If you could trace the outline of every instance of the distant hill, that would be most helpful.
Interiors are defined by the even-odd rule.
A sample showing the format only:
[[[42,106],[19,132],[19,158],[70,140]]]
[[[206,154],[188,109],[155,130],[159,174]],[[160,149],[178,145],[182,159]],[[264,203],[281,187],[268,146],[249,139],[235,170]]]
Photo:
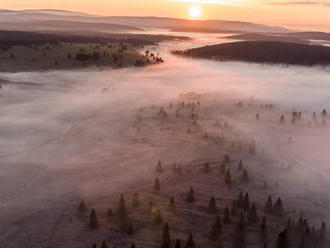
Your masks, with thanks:
[[[275,27],[251,23],[246,22],[232,21],[214,20],[198,21],[178,19],[174,18],[152,17],[136,17],[114,16],[97,16],[84,13],[70,11],[56,10],[51,10],[48,9],[44,10],[32,10],[14,11],[0,10],[0,23],[3,22],[7,23],[12,22],[17,24],[21,23],[25,23],[25,25],[32,24],[24,31],[32,31],[39,26],[36,24],[45,21],[60,21],[88,23],[112,24],[122,25],[126,26],[126,31],[128,26],[135,27],[143,29],[148,28],[159,28],[173,30],[177,29],[184,30],[189,30],[193,28],[201,30],[209,29],[210,30],[218,31],[261,32],[290,32],[286,29],[281,27]],[[64,27],[63,25],[57,28]]]
[[[281,34],[275,33],[277,34],[271,33],[244,33],[242,34],[238,34],[225,37],[227,38],[236,40],[255,41],[279,41],[284,42],[303,43],[309,43],[309,40],[304,39],[303,37],[301,38],[285,34]]]
[[[255,41],[259,40],[260,41],[282,41],[287,42],[304,43],[308,43],[313,40],[318,41],[330,41],[330,33],[320,32],[290,32],[286,33],[246,33],[228,36],[226,38],[234,39],[236,40]]]
[[[242,42],[236,42],[202,47],[179,52],[174,52],[177,54],[219,60],[241,61],[261,63],[277,63],[293,65],[326,65],[330,64],[330,47],[283,42],[271,41],[246,41]]]
[[[77,31],[79,30],[84,31],[90,30],[102,32],[108,32],[113,33],[118,32],[139,31],[143,31],[143,29],[134,26],[117,24],[108,23],[82,22],[66,21],[54,20],[44,20],[40,21],[34,20],[36,21],[20,22],[0,22],[0,30],[11,30],[24,31],[29,30],[34,31],[41,30],[45,30],[49,31],[54,30],[71,30]]]
[[[182,39],[187,39],[189,38],[178,36],[154,35],[140,34],[116,33],[118,34],[101,33],[92,31],[87,33],[81,34],[78,32],[67,32],[59,31],[52,33],[31,32],[15,31],[8,31],[0,30],[0,48],[4,48],[13,46],[18,45],[24,45],[29,46],[35,44],[43,44],[48,42],[55,43],[59,42],[80,43],[94,43],[98,42],[102,43],[111,42],[123,42],[128,43],[132,45],[138,46],[149,45],[153,45],[159,42],[167,40]]]

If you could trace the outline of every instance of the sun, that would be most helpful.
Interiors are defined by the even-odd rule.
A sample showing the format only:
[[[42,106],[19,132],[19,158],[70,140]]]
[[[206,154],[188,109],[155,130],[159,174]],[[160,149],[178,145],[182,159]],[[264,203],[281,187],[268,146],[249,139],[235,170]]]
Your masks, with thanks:
[[[198,6],[195,5],[191,6],[189,11],[191,18],[199,18],[201,15],[201,8]]]

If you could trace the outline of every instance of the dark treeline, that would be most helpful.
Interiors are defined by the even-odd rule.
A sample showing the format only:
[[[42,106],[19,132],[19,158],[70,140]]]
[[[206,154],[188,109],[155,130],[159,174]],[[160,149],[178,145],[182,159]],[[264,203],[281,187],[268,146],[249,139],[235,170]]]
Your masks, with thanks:
[[[242,61],[262,63],[274,63],[302,65],[325,65],[330,64],[330,47],[315,45],[311,45],[273,41],[245,41],[243,42],[237,42],[215,45],[191,49],[182,52],[178,51],[173,53],[184,55],[215,59],[220,60],[225,60]]]
[[[106,34],[102,33],[98,36],[97,34],[88,36],[79,35],[57,34],[39,33],[35,32],[13,31],[8,31],[0,30],[0,47],[5,47],[17,45],[30,45],[34,44],[55,43],[63,42],[74,43],[96,43],[119,42],[124,42],[136,46],[150,45],[154,45],[161,41],[175,39],[187,39],[184,37],[171,36],[161,35],[127,34]]]

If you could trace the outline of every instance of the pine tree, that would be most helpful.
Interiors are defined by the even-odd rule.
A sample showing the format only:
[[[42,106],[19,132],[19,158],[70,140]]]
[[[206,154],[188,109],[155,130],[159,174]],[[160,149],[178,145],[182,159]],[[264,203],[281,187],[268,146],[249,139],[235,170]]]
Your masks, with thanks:
[[[138,193],[134,193],[134,194],[132,202],[133,207],[137,207],[140,206],[140,201],[139,200]]]
[[[238,197],[237,204],[238,208],[244,208],[244,205],[245,201],[243,196],[243,192],[240,192]]]
[[[87,209],[86,210],[86,205],[84,201],[85,200],[81,200],[81,201],[79,205],[78,210],[80,213],[84,213]]]
[[[257,213],[257,211],[255,203],[254,202],[249,212],[249,217],[248,215],[249,222],[254,224],[256,223],[258,218]]]
[[[179,239],[177,239],[175,243],[175,248],[181,248],[181,243]]]
[[[111,208],[108,208],[107,215],[109,217],[113,216],[113,213]]]
[[[233,216],[237,216],[237,205],[236,200],[233,200],[231,210],[231,215]]]
[[[193,239],[193,235],[194,234],[190,233],[187,240],[186,244],[186,248],[190,248],[195,247],[195,244]]]
[[[136,248],[136,246],[134,242],[133,242],[130,247],[131,248]]]
[[[89,228],[93,229],[97,229],[98,228],[98,224],[97,217],[95,209],[92,209],[89,219]]]
[[[229,224],[230,222],[229,212],[229,208],[227,205],[224,212],[224,222],[225,224]]]
[[[126,223],[128,217],[127,212],[125,201],[123,194],[121,194],[119,202],[118,214],[119,220],[122,223]]]
[[[154,182],[154,189],[158,191],[159,189],[160,191],[160,183],[158,178],[156,178]]]
[[[155,224],[161,224],[163,221],[163,219],[160,209],[156,209],[153,221],[154,221]]]
[[[174,212],[176,208],[175,206],[175,202],[174,197],[171,197],[170,200],[169,204],[168,209],[170,212]]]
[[[163,229],[163,233],[162,237],[161,248],[169,248],[170,246],[170,238],[169,227],[168,223],[165,223]]]
[[[249,180],[248,173],[246,168],[244,168],[241,179],[242,182],[248,182]]]
[[[283,204],[282,203],[281,198],[278,198],[274,205],[273,210],[274,215],[279,216],[283,216],[284,214]]]
[[[158,161],[158,163],[156,167],[156,172],[161,173],[163,172],[163,169],[161,161]]]
[[[208,209],[208,213],[214,214],[217,213],[217,209],[218,211],[215,198],[214,199],[213,195],[209,201]]]
[[[246,212],[248,210],[250,205],[249,199],[249,195],[250,194],[246,193],[244,199],[244,206],[243,207]]]
[[[192,187],[190,187],[190,189],[186,199],[188,202],[194,202],[195,200],[194,191]]]
[[[271,214],[273,210],[272,198],[270,195],[267,201],[264,209],[265,213]]]
[[[243,170],[243,164],[242,160],[240,160],[238,166],[238,170],[241,171]]]
[[[94,243],[93,242],[92,248],[97,248],[96,244]]]
[[[230,185],[231,183],[232,185],[231,175],[230,171],[228,168],[225,176],[225,183]]]
[[[104,240],[102,243],[101,248],[108,248],[106,241]]]
[[[209,237],[210,240],[213,241],[217,240],[222,231],[222,227],[220,218],[221,217],[217,216],[215,221],[213,225],[212,226]]]

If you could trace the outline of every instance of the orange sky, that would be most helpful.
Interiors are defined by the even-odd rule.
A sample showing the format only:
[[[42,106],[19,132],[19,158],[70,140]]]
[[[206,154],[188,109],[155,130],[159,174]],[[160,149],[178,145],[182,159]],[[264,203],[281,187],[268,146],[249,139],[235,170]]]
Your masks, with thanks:
[[[330,31],[330,0],[234,0],[0,0],[0,9],[7,9],[46,8],[52,8],[81,11],[95,14],[108,15],[128,15],[151,16],[164,16],[182,18],[189,18],[189,7],[194,4],[200,6],[202,10],[202,14],[201,18],[206,19],[239,20],[274,25],[278,25],[313,29],[326,30]]]

